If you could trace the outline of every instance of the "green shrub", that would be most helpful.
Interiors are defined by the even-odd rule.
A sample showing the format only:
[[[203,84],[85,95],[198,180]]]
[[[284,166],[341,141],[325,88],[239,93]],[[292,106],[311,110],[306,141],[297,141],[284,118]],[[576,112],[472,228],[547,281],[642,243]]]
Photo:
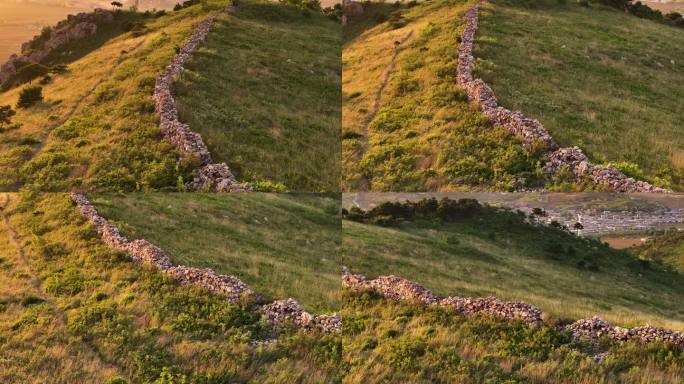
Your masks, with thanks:
[[[43,100],[42,87],[38,86],[31,86],[25,88],[20,92],[19,99],[17,105],[18,108],[28,108]]]

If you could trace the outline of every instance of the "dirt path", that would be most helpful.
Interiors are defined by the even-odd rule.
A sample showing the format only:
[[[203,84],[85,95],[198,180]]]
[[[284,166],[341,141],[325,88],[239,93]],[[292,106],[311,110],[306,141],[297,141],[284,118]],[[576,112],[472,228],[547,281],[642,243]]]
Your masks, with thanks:
[[[67,327],[68,322],[66,313],[60,308],[58,304],[51,300],[44,294],[43,287],[43,282],[38,273],[32,268],[24,247],[19,240],[19,235],[10,220],[7,210],[11,202],[10,194],[5,194],[0,202],[0,216],[2,216],[2,223],[5,227],[9,236],[9,241],[15,248],[22,264],[22,268],[31,278],[31,284],[35,295],[41,297],[44,301],[55,313],[60,327],[64,329],[67,334],[69,332]],[[97,348],[85,341],[81,342],[84,352],[91,356],[99,362],[102,367],[118,373],[122,371],[118,366],[108,363],[100,354]]]
[[[63,118],[48,126],[42,139],[34,151],[31,158],[32,159],[38,156],[46,145],[47,139],[53,130],[63,125],[72,117],[87,98],[91,96],[100,85],[111,77],[113,73],[130,53],[136,50],[145,43],[147,39],[145,38],[131,48],[120,54],[115,63],[95,84],[76,100],[71,109],[65,114]]]
[[[381,107],[382,96],[389,82],[390,78],[396,67],[396,60],[399,53],[403,50],[403,46],[413,35],[414,31],[410,30],[406,35],[399,40],[395,42],[393,54],[390,62],[384,71],[380,85],[376,91],[374,96],[373,109],[366,119],[364,125],[363,136],[361,143],[365,153],[367,151],[368,143],[368,138],[371,124],[379,112]],[[370,191],[370,182],[366,177],[362,175],[362,179],[359,186],[359,191]]]

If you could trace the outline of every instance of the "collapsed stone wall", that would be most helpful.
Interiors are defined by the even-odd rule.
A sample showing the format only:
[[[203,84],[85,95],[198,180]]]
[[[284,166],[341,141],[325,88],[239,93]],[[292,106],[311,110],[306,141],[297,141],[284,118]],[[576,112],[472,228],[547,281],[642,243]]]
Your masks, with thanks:
[[[112,12],[101,9],[96,9],[91,13],[81,13],[74,15],[70,15],[64,20],[59,22],[50,32],[48,39],[43,42],[39,42],[41,35],[36,36],[31,40],[22,44],[21,54],[13,54],[0,68],[0,84],[14,76],[23,65],[40,63],[51,53],[58,48],[70,42],[82,39],[96,33],[100,24],[113,22],[114,18]]]
[[[344,287],[357,291],[371,290],[381,294],[385,298],[397,301],[407,301],[421,304],[427,306],[438,306],[450,309],[463,316],[478,315],[489,315],[509,320],[518,319],[534,326],[541,325],[546,316],[544,312],[534,305],[518,301],[504,302],[492,297],[483,298],[451,297],[441,298],[417,283],[394,276],[381,276],[373,280],[368,280],[365,276],[351,273],[347,268],[343,268],[342,282]],[[561,326],[561,330],[570,332],[576,340],[585,338],[592,342],[596,342],[602,337],[607,337],[616,342],[634,341],[643,343],[658,342],[664,342],[680,348],[684,348],[684,333],[651,326],[643,326],[630,329],[614,326],[598,317],[587,319],[578,320],[569,325]]]
[[[547,173],[554,174],[563,170],[569,171],[577,181],[588,178],[598,185],[605,187],[617,192],[667,192],[667,190],[656,187],[646,182],[627,177],[614,167],[608,167],[592,164],[578,147],[560,148],[550,134],[538,120],[527,118],[519,111],[512,111],[498,105],[497,99],[492,89],[481,79],[474,79],[473,74],[473,66],[474,60],[473,49],[478,23],[479,8],[482,0],[478,0],[476,4],[464,13],[465,25],[458,51],[457,83],[464,89],[470,101],[479,105],[482,112],[495,124],[502,127],[507,131],[522,139],[524,146],[528,147],[541,144],[545,153],[546,163],[543,170]]]
[[[184,65],[191,55],[205,40],[213,23],[221,15],[214,15],[197,24],[193,33],[162,73],[157,76],[155,86],[153,98],[156,112],[160,117],[159,127],[164,138],[178,149],[182,155],[198,159],[200,165],[193,180],[186,185],[188,189],[219,192],[234,192],[251,191],[250,187],[241,186],[225,163],[213,163],[209,150],[200,135],[192,131],[188,125],[179,121],[178,111],[172,93],[173,79],[184,70]],[[228,6],[221,13],[226,14],[234,12],[234,7]]]
[[[228,302],[233,303],[246,299],[258,306],[268,323],[275,327],[289,323],[306,330],[320,330],[326,333],[340,333],[342,328],[342,319],[337,315],[313,315],[307,312],[294,299],[281,300],[270,303],[266,303],[264,298],[252,290],[236,276],[221,275],[210,269],[203,269],[184,266],[174,266],[166,253],[158,247],[144,239],[130,241],[120,233],[117,227],[100,215],[84,194],[78,193],[71,193],[71,198],[85,219],[92,224],[104,243],[113,250],[126,252],[136,264],[149,265],[177,281],[182,285],[190,285],[200,287],[212,293],[224,296]]]

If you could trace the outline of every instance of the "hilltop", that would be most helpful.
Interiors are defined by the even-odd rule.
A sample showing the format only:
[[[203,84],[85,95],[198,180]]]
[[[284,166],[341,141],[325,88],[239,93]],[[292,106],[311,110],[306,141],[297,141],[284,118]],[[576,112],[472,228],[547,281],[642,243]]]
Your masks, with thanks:
[[[440,2],[362,3],[349,18],[344,30],[343,63],[343,144],[344,190],[391,191],[527,190],[531,189],[637,192],[679,188],[680,177],[678,132],[682,130],[677,108],[681,79],[681,41],[684,37],[683,20],[676,14],[663,16],[638,5],[607,6],[600,2],[496,1],[483,4],[479,13],[478,2],[444,1]]]
[[[324,15],[320,9],[310,9],[304,4],[278,4],[260,1],[247,1],[234,9],[227,0],[191,0],[169,12],[99,11],[73,17],[56,27],[37,36],[30,45],[55,47],[36,56],[33,49],[22,52],[27,57],[41,61],[21,73],[22,79],[10,79],[0,93],[0,106],[8,105],[16,111],[11,123],[0,126],[0,190],[64,191],[72,188],[115,191],[156,190],[215,189],[203,181],[213,172],[242,189],[273,190],[333,190],[337,177],[330,163],[336,159],[314,165],[307,161],[306,178],[299,173],[301,160],[329,150],[339,128],[333,121],[336,96],[331,91],[339,74],[334,65],[337,55],[334,32],[339,28],[334,14]],[[163,125],[169,117],[168,99],[160,100],[158,93],[166,89],[171,99],[179,98],[180,119],[175,126],[187,127],[191,134],[171,132]],[[231,146],[220,141],[231,133],[224,121],[217,121],[218,116],[234,116],[234,128],[252,124],[251,134],[232,138]],[[202,148],[220,163],[229,162],[224,169],[198,169],[210,160],[193,149]],[[20,94],[35,85],[42,88],[37,97],[18,107]],[[257,75],[247,62],[252,49],[260,51],[261,63]],[[255,107],[270,111],[269,120],[248,121]],[[277,31],[283,41],[277,44],[264,34],[250,35],[254,29]],[[159,76],[173,60],[171,83],[157,84]],[[299,88],[280,87],[272,81],[275,75],[284,77]],[[307,68],[307,55],[317,55],[319,66]],[[315,41],[301,31],[307,27],[309,32],[327,37]],[[102,22],[88,20],[98,13],[108,18]],[[56,36],[67,36],[66,42],[51,44]],[[253,84],[240,83],[238,93],[235,87],[238,80],[248,78]],[[253,161],[254,156],[274,159],[263,163]],[[192,143],[177,142],[180,136],[193,139]],[[299,114],[288,110],[306,104]],[[187,76],[177,76],[187,63]],[[233,70],[225,78],[227,61]],[[301,122],[302,117],[314,122],[307,126]],[[233,39],[237,33],[244,33],[244,39]],[[294,61],[284,64],[288,52]],[[248,45],[238,43],[255,38]],[[194,135],[193,128],[206,137]],[[226,96],[241,96],[239,101]],[[208,99],[220,104],[208,105]],[[313,99],[317,104],[301,101]],[[239,179],[235,181],[231,168]],[[326,140],[314,139],[324,135]]]

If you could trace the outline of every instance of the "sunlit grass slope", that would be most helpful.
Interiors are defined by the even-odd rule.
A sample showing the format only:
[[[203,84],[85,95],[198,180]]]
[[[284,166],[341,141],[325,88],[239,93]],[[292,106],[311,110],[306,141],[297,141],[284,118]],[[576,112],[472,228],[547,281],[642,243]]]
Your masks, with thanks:
[[[124,254],[112,252],[104,246],[91,226],[86,223],[66,194],[13,196],[2,214],[9,217],[9,225],[0,221],[0,363],[0,383],[123,383],[110,380],[116,377],[124,378],[126,383],[236,383],[259,382],[288,383],[327,383],[339,381],[338,367],[341,351],[339,337],[285,331],[277,333],[269,329],[254,311],[242,304],[229,306],[225,300],[199,289],[179,286],[160,274],[134,264]],[[10,227],[17,231],[19,247],[9,241]],[[278,339],[274,344],[254,345],[256,340]],[[23,247],[24,259],[18,252]]]
[[[680,189],[684,186],[684,122],[682,118],[684,91],[684,30],[632,16],[617,10],[592,3],[587,9],[573,1],[537,0],[496,0],[485,6],[475,44],[476,74],[491,85],[503,107],[521,110],[531,117],[539,119],[562,146],[579,145],[595,162],[628,162],[638,165],[639,169],[622,166],[630,175],[639,176],[641,172],[648,179],[659,185]]]
[[[339,250],[341,239],[338,195],[235,194],[172,194],[95,195],[93,201],[104,216],[116,223],[130,238],[145,238],[168,252],[174,264],[211,268],[221,273],[235,275],[248,284],[252,289],[273,299],[293,297],[308,309],[317,311],[338,309],[340,302],[340,267]]]
[[[645,244],[636,247],[631,251],[642,258],[650,260],[660,261],[683,273],[684,273],[684,232],[676,229],[668,230],[663,233],[657,234],[648,239]]]
[[[604,384],[648,383],[677,384],[684,380],[684,352],[673,347],[659,344],[648,345],[603,343],[596,347],[572,341],[568,334],[558,332],[555,321],[549,320],[539,327],[531,327],[520,322],[478,316],[465,318],[446,310],[384,300],[373,294],[345,294],[344,319],[343,360],[348,372],[343,383],[493,383],[531,383],[538,384],[561,383]],[[591,358],[601,353],[608,353],[598,362]]]
[[[193,25],[226,6],[226,1],[210,0],[158,18],[148,17],[142,27],[114,38],[69,65],[67,73],[55,76],[53,82],[43,87],[45,100],[33,107],[19,110],[13,121],[23,125],[20,129],[0,132],[0,189],[15,190],[23,186],[36,190],[58,191],[77,186],[89,189],[128,190],[142,190],[176,188],[182,176],[188,177],[183,165],[177,164],[177,155],[170,145],[163,142],[157,125],[158,119],[154,111],[152,98],[155,77],[168,63],[175,54],[175,47],[180,46],[191,35]],[[16,105],[21,87],[0,94],[0,105]]]
[[[456,55],[463,26],[462,15],[474,2],[455,0],[419,2],[416,6],[369,3],[365,5],[367,15],[351,22],[344,34],[343,61],[343,190],[404,191],[483,189],[510,190],[525,186],[535,186],[539,181],[539,165],[536,155],[523,149],[517,139],[490,124],[475,106],[469,105],[466,95],[456,84]]]
[[[235,14],[218,20],[204,45],[193,57],[175,87],[182,121],[186,122],[205,139],[215,161],[227,162],[239,180],[280,184],[293,191],[334,191],[339,189],[341,81],[340,50],[340,24],[316,12],[304,11],[278,3],[257,0],[241,2]]]
[[[554,316],[576,319],[598,315],[609,321],[626,326],[652,324],[684,329],[684,310],[680,304],[684,298],[684,275],[672,271],[660,264],[641,261],[629,253],[612,249],[596,240],[579,238],[567,232],[540,225],[530,225],[522,222],[523,218],[515,212],[487,212],[473,218],[449,223],[421,220],[404,224],[397,228],[389,228],[348,221],[343,221],[343,263],[358,272],[372,276],[394,274],[420,283],[441,295],[463,295],[484,296],[491,295],[510,300],[522,300],[536,305]]]

